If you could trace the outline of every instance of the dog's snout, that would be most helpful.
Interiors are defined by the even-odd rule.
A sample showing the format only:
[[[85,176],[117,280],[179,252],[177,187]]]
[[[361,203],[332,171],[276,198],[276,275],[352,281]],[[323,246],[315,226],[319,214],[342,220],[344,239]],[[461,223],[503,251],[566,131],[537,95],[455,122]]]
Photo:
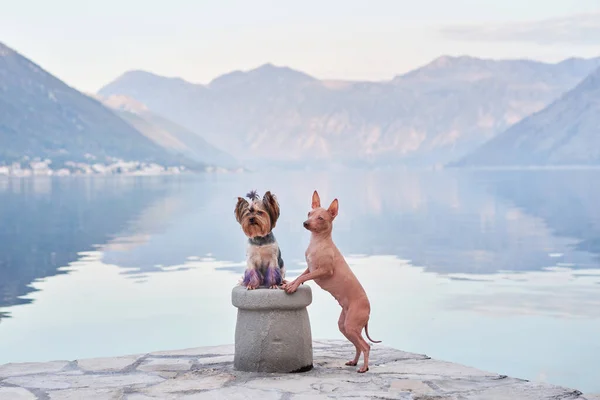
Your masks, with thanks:
[[[250,223],[255,223],[256,221],[254,217],[251,217],[249,220]]]
[[[303,224],[304,228],[308,228],[308,221],[304,221]]]

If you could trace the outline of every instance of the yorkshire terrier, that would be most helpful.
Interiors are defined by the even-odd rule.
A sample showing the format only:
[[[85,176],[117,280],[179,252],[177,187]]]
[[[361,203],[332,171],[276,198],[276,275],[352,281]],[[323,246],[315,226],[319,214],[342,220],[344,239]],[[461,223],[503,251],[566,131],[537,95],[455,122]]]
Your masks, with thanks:
[[[241,226],[243,231],[248,238],[248,244],[246,257],[247,265],[241,284],[249,290],[265,287],[275,289],[286,283],[285,279],[285,269],[279,246],[272,231],[275,227],[280,214],[280,209],[276,197],[268,190],[261,200],[256,191],[251,191],[245,196],[250,198],[250,202],[243,198],[239,197],[234,211],[237,221]]]

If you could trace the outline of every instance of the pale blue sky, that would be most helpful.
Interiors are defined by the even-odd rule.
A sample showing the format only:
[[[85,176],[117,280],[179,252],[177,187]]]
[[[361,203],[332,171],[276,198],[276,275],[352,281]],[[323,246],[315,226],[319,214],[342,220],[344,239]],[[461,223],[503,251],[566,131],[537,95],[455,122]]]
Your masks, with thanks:
[[[443,54],[498,58],[526,58],[554,61],[573,56],[600,56],[600,0],[304,0],[300,1],[270,0],[170,0],[166,1],[140,0],[4,0],[0,8],[0,41],[20,52],[78,89],[93,92],[128,69],[142,69],[169,76],[180,76],[192,82],[207,83],[216,76],[237,69],[250,69],[267,62],[289,66],[320,78],[383,80],[417,67]]]

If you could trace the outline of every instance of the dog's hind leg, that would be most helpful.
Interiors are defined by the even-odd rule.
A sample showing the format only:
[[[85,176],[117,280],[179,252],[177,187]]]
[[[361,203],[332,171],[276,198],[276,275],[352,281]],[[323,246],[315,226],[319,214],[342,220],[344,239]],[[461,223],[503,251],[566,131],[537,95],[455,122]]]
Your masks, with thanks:
[[[358,307],[353,308],[349,308],[346,313],[344,328],[350,340],[355,346],[358,349],[363,353],[363,366],[356,372],[363,373],[369,370],[368,364],[369,360],[370,346],[364,339],[362,336],[362,331],[369,316],[369,310]]]
[[[352,343],[352,341],[350,337],[346,332],[345,327],[346,311],[343,309],[341,313],[340,317],[338,321],[338,327],[341,333]],[[358,363],[359,358],[361,353],[361,349],[357,345],[353,343],[356,351],[354,359],[345,363],[345,365],[350,366],[356,366]]]
[[[359,333],[355,329],[351,329],[348,333],[349,340],[353,343],[357,350],[358,357],[356,359],[349,362],[346,365],[356,366],[358,362],[361,352],[363,355],[363,360],[364,358],[363,366],[356,371],[360,373],[363,373],[369,370],[368,366],[369,350],[369,345],[364,341]]]

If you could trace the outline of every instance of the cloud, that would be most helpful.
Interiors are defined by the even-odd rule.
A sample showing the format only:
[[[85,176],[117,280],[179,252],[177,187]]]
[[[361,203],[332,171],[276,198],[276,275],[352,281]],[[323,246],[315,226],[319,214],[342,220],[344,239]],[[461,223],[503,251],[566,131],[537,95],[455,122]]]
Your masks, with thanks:
[[[584,45],[600,45],[600,12],[573,15],[566,17],[542,20],[537,21],[494,24],[448,26],[441,28],[441,33],[450,39],[474,41],[496,41],[529,42],[544,45],[569,44]]]

